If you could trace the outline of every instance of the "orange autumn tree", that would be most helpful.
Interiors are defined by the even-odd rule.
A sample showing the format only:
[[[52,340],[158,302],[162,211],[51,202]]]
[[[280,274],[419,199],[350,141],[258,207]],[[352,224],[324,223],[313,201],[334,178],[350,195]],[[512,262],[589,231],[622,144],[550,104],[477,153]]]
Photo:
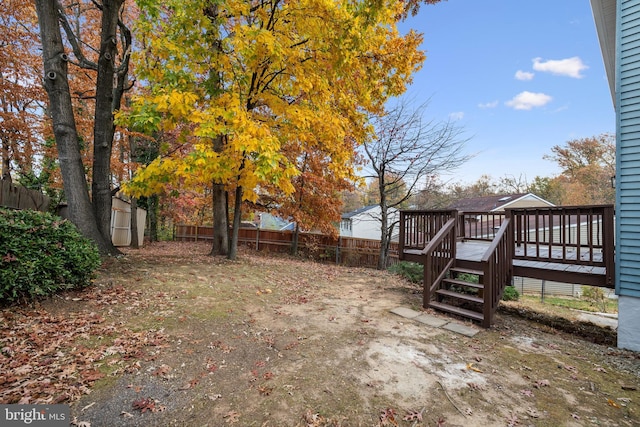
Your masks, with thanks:
[[[555,161],[562,171],[560,175],[553,179],[555,185],[560,186],[563,194],[562,203],[568,205],[614,204],[615,200],[615,191],[610,180],[616,175],[616,147],[615,134],[606,134],[567,141],[564,146],[556,145],[551,148],[552,154],[543,156],[546,159]]]
[[[144,85],[141,95],[133,99],[131,111],[121,119],[140,130],[171,129],[186,123],[184,139],[196,138],[189,153],[176,152],[162,156],[138,172],[126,190],[136,196],[159,192],[168,181],[179,181],[186,186],[210,182],[213,189],[214,242],[212,252],[235,258],[242,200],[256,201],[264,189],[271,188],[287,195],[294,193],[294,179],[301,174],[299,154],[315,152],[324,160],[327,172],[338,178],[352,178],[354,173],[354,145],[362,142],[371,131],[365,113],[381,111],[387,99],[404,91],[413,74],[421,65],[424,55],[418,48],[423,38],[413,31],[401,36],[396,27],[397,20],[405,11],[406,3],[393,0],[379,2],[331,0],[272,1],[200,0],[192,2],[139,0],[142,15],[136,31],[146,44],[135,60]],[[233,231],[230,241],[227,235],[226,200],[233,200]]]
[[[38,35],[37,18],[34,6],[29,2],[13,0],[3,0],[0,5],[0,77],[0,178],[11,181],[12,177],[11,170],[15,171],[21,176],[31,174],[38,165],[37,157],[42,154],[42,105],[46,95],[40,83],[41,73],[41,63],[40,54],[37,49],[39,39]]]

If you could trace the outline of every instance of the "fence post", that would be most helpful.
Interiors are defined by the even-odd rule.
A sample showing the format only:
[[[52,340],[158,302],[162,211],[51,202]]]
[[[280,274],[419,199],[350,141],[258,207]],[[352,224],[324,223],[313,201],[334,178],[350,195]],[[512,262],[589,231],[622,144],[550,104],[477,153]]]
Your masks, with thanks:
[[[256,248],[256,252],[259,251],[259,241],[260,229],[258,226],[256,233],[256,242],[255,246]]]
[[[339,236],[338,241],[338,243],[336,247],[336,265],[340,265],[340,254],[341,240],[341,236]]]

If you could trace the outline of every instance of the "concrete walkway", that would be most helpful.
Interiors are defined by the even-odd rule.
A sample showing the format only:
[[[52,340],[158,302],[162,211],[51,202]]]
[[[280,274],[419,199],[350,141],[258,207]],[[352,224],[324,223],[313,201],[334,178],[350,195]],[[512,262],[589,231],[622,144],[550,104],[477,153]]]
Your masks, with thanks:
[[[480,330],[478,328],[450,320],[438,317],[425,313],[420,312],[404,307],[398,307],[391,310],[390,312],[405,318],[413,320],[431,327],[440,328],[461,334],[468,337],[474,337]]]
[[[617,330],[618,324],[618,319],[617,315],[606,313],[597,313],[581,311],[578,315],[578,319],[586,322],[590,322],[599,326],[605,327],[609,327],[614,330]]]

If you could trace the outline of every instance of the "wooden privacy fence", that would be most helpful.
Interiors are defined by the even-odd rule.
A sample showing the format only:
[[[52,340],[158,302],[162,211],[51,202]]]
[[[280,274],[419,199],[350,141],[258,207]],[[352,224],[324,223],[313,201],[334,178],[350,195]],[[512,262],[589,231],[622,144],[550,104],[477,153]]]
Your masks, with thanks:
[[[376,268],[380,249],[380,241],[374,240],[344,237],[335,238],[327,235],[300,232],[298,239],[298,253],[309,258],[322,262],[328,262],[340,265]],[[282,253],[290,253],[293,243],[294,233],[290,231],[280,231],[251,228],[240,228],[238,241],[239,245],[259,251]],[[179,224],[174,226],[174,241],[213,241],[213,227]],[[398,260],[398,242],[392,242],[387,262],[388,266],[396,264]]]
[[[50,198],[47,196],[36,190],[31,190],[19,185],[13,183],[7,180],[0,180],[0,206],[23,210],[24,209],[29,209],[41,211],[47,211],[50,203]]]

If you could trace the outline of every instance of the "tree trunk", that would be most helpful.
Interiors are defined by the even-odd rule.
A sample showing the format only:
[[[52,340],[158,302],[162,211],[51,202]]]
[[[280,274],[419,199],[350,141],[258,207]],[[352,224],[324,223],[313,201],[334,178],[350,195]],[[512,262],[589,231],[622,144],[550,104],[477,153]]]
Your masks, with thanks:
[[[11,164],[8,146],[8,141],[0,141],[1,152],[2,162],[1,169],[2,173],[0,179],[7,181],[10,183],[12,182],[11,172],[10,168]]]
[[[147,214],[149,218],[149,238],[150,242],[158,242],[158,199],[159,199],[158,195],[152,195],[147,198]]]
[[[241,212],[242,204],[243,188],[237,185],[235,193],[234,213],[232,229],[232,233],[228,258],[232,260],[235,260],[237,256],[239,230],[241,221]]]
[[[53,129],[55,137],[64,190],[68,203],[70,220],[80,229],[82,234],[94,241],[102,254],[110,253],[112,246],[110,237],[106,240],[98,228],[87,189],[87,182],[82,161],[76,125],[74,117],[68,81],[67,68],[67,57],[64,51],[56,6],[56,2],[45,0],[35,0],[40,28],[44,69],[44,85],[49,98],[49,113],[53,122]]]
[[[140,243],[138,240],[138,232],[137,209],[137,198],[131,198],[130,211],[131,211],[130,222],[131,240],[130,247],[138,250]]]
[[[124,83],[118,80],[114,86],[115,64],[117,40],[118,19],[123,0],[103,0],[102,5],[101,38],[96,85],[96,99],[94,129],[94,145],[92,193],[92,199],[95,218],[102,236],[111,243],[110,228],[112,204],[111,179],[111,157],[113,141],[115,130],[113,111],[119,107]],[[109,249],[109,253],[120,253],[112,244]]]
[[[387,224],[388,220],[387,215],[385,211],[382,212],[381,231],[381,244],[378,262],[377,267],[378,270],[382,270],[386,269],[387,259],[388,258],[389,246],[390,237],[387,228]]]
[[[299,224],[297,221],[296,224],[293,234],[292,238],[291,253],[293,256],[297,256],[298,252],[299,242],[299,235],[300,231],[299,228]]]
[[[214,182],[212,191],[213,205],[213,246],[210,255],[227,255],[229,252],[228,227],[226,203],[226,192],[223,184],[218,184]]]

